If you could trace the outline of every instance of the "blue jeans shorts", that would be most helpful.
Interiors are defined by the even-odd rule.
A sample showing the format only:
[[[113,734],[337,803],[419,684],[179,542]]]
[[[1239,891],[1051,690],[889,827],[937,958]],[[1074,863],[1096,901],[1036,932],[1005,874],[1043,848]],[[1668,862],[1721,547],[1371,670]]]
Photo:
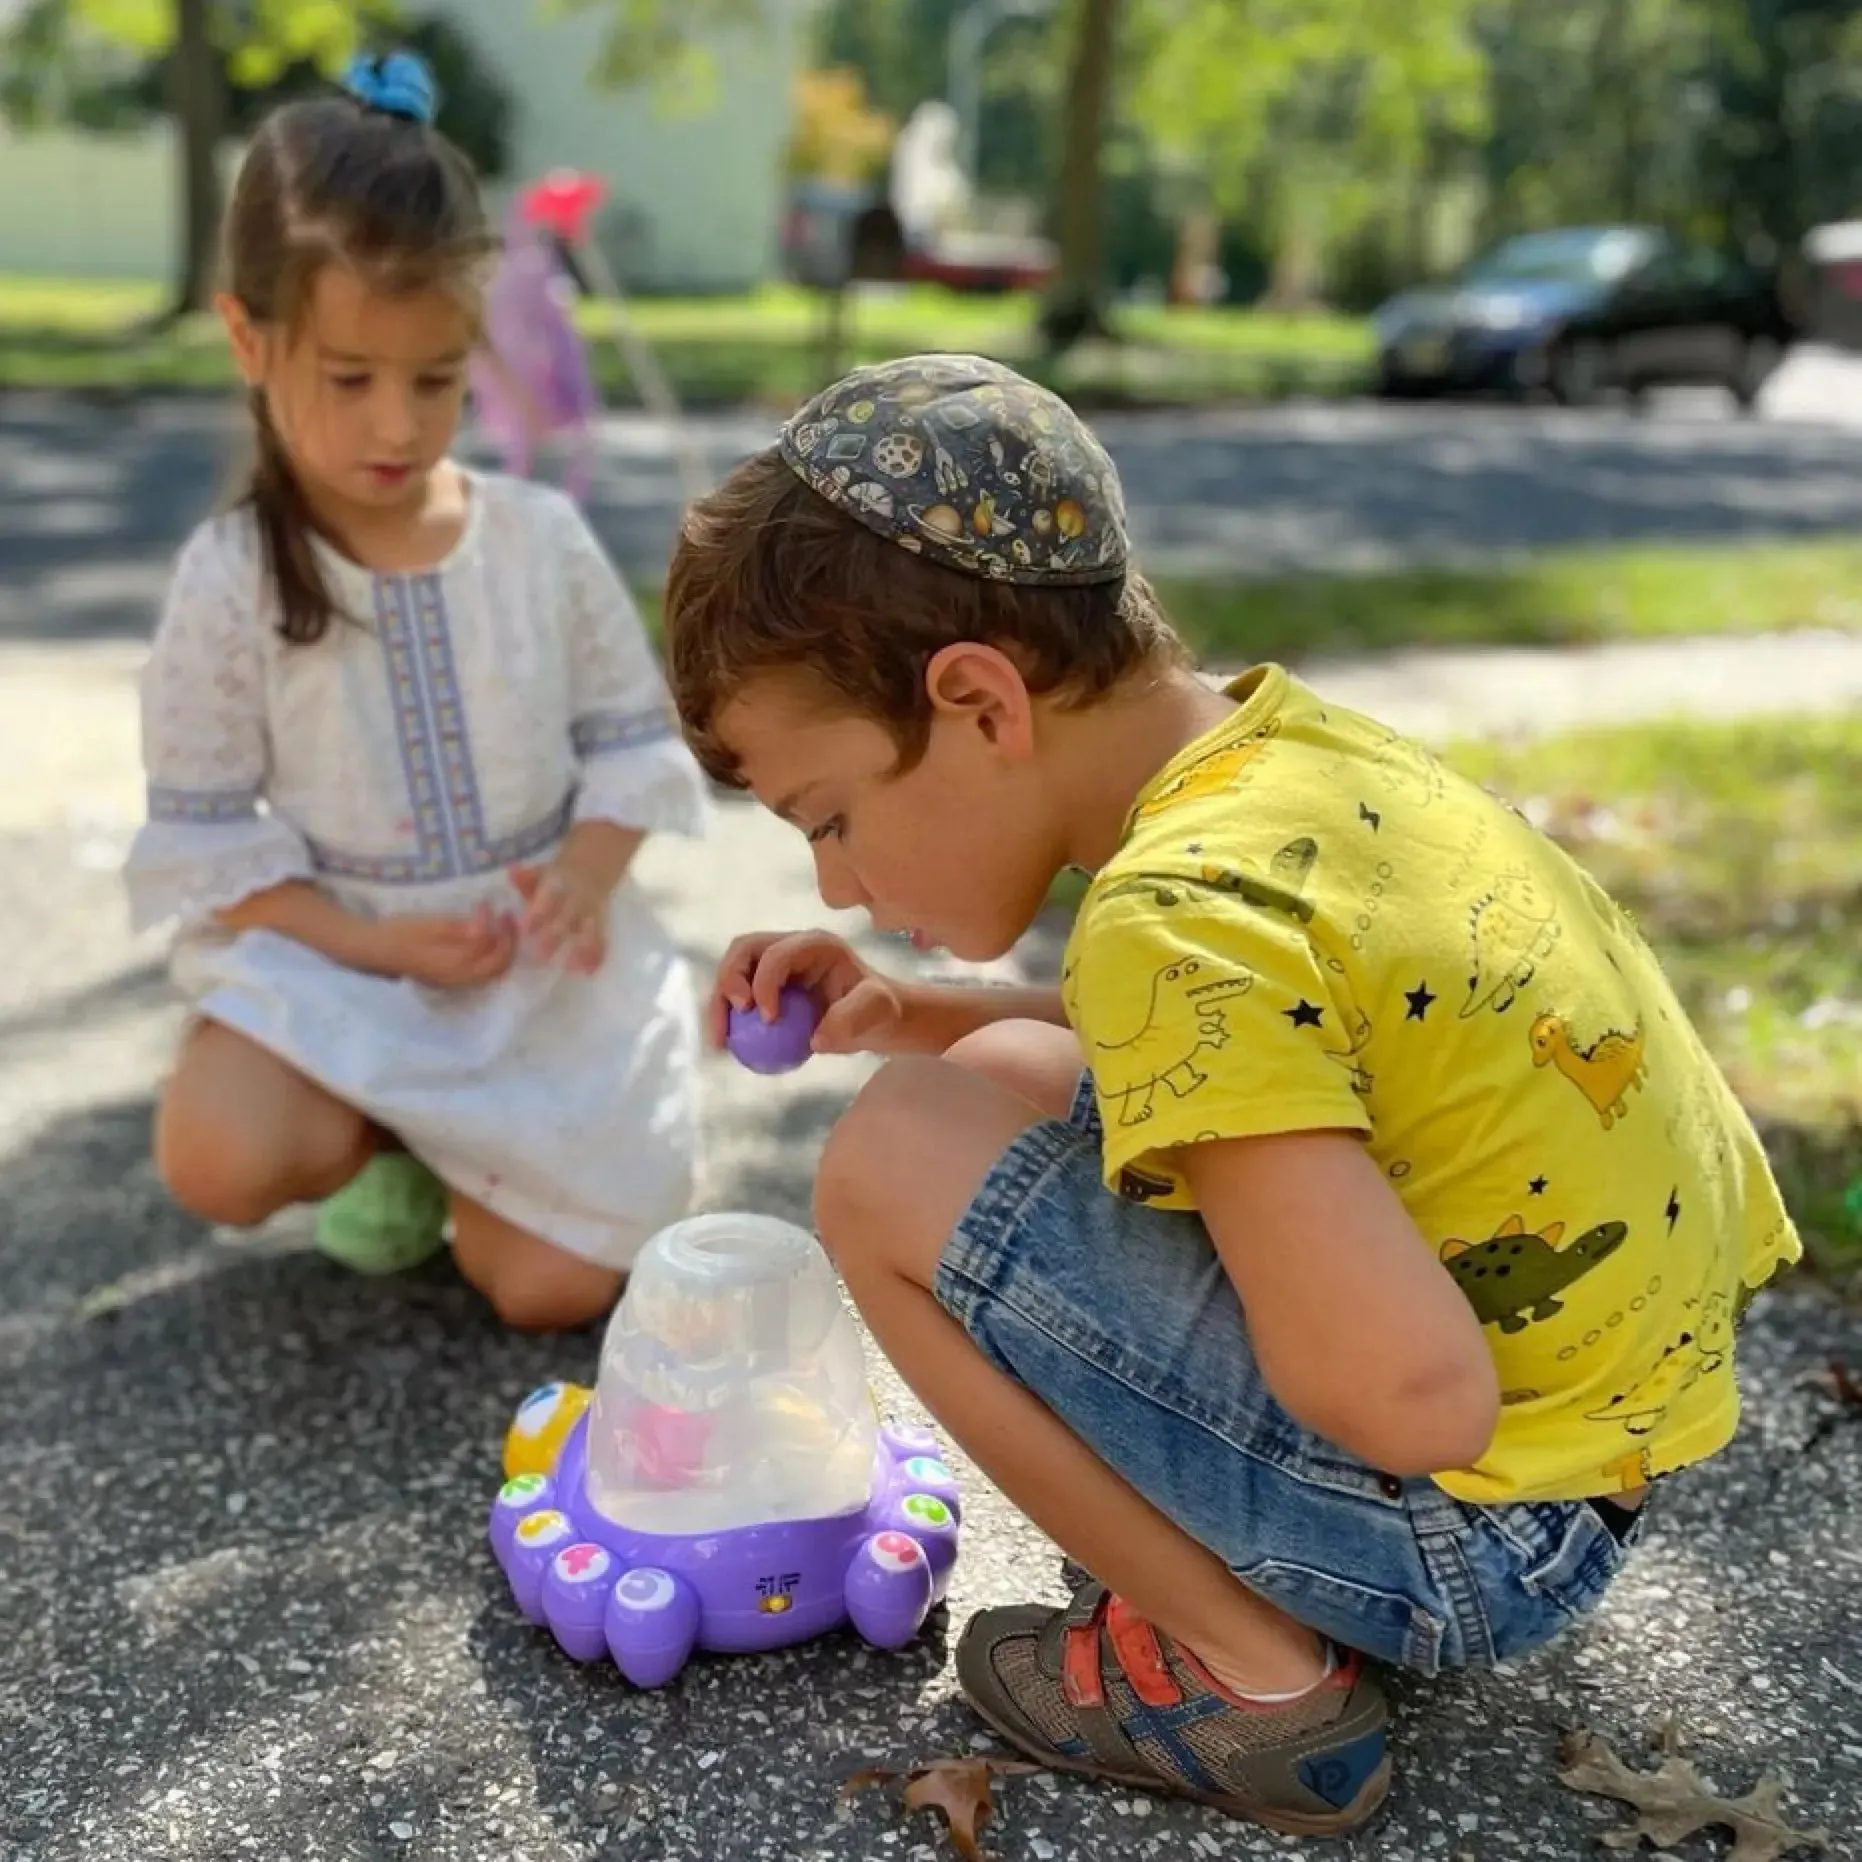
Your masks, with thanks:
[[[1425,1674],[1504,1661],[1543,1643],[1598,1604],[1640,1531],[1641,1517],[1578,1502],[1465,1505],[1428,1480],[1385,1476],[1300,1426],[1278,1403],[1255,1365],[1238,1300],[1198,1217],[1129,1203],[1106,1191],[1101,1177],[1101,1134],[1086,1081],[1069,1117],[1027,1129],[996,1162],[947,1245],[937,1273],[935,1295],[991,1361],[1038,1397],[1120,1477],[1224,1561],[1249,1588],[1339,1644]]]

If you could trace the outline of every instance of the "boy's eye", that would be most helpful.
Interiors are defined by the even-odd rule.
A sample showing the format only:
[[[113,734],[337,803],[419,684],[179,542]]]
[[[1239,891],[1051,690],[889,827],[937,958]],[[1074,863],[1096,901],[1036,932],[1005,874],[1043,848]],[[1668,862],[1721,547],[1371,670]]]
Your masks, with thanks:
[[[360,392],[368,387],[370,378],[366,373],[339,373],[330,378],[332,385],[339,390],[347,392]]]
[[[836,816],[831,818],[808,832],[807,837],[810,844],[819,844],[829,839],[839,839],[844,831],[844,818]]]
[[[459,377],[455,374],[428,374],[418,377],[416,385],[419,392],[430,395],[440,395],[450,392],[457,384]]]

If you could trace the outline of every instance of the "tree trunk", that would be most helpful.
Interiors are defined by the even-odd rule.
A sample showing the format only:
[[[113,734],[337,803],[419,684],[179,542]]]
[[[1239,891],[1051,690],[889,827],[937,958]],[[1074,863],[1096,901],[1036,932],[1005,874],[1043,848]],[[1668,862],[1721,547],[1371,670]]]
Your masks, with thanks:
[[[1109,335],[1104,276],[1102,157],[1109,113],[1121,0],[1081,0],[1063,113],[1063,139],[1055,217],[1059,267],[1041,312],[1041,332],[1051,351],[1059,354],[1090,335]]]
[[[214,290],[221,201],[217,156],[225,119],[223,78],[209,34],[209,0],[174,0],[176,29],[169,62],[169,102],[179,149],[182,210],[182,243],[168,320],[209,308]]]

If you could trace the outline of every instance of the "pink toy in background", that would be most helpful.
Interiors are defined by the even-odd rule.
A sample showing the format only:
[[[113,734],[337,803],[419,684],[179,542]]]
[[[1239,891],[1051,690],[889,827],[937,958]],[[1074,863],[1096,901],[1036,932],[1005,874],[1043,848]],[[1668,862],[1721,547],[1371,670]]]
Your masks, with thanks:
[[[600,407],[587,349],[570,312],[572,288],[550,235],[574,246],[584,239],[589,219],[605,192],[599,180],[566,172],[552,175],[517,197],[509,211],[504,254],[489,287],[485,307],[485,342],[471,365],[471,386],[483,426],[499,447],[507,470],[520,476],[529,474],[539,444],[561,435],[574,441],[564,485],[579,500],[586,497],[591,483],[596,445],[595,419]]]

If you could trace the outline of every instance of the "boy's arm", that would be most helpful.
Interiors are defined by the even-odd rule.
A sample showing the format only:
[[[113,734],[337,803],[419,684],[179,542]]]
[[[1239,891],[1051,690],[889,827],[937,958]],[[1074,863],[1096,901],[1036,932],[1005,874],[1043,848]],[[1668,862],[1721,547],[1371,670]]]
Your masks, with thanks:
[[[1007,1020],[1037,1021],[1067,1027],[1059,988],[923,983],[897,985],[903,1011],[895,1035],[885,1043],[889,1053],[942,1054],[957,1041],[983,1027]]]
[[[1181,1148],[1175,1155],[1245,1311],[1253,1350],[1268,1386],[1296,1419],[1384,1473],[1407,1477],[1469,1467],[1488,1449],[1500,1412],[1494,1364],[1473,1309],[1425,1243],[1358,1136],[1338,1130],[1214,1141]]]

